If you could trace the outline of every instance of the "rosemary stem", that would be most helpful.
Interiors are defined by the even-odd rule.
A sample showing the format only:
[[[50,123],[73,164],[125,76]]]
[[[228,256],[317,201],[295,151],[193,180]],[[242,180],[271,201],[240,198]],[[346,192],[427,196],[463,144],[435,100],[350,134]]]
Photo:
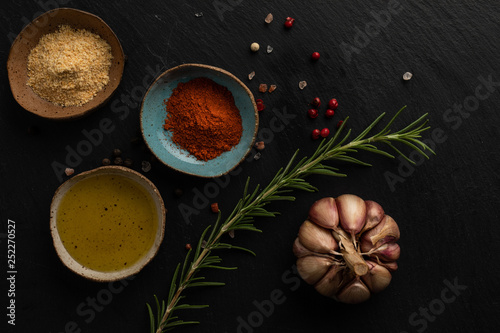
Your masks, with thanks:
[[[349,156],[349,154],[361,149],[381,154],[387,157],[395,157],[386,151],[371,144],[377,142],[386,144],[397,153],[408,159],[392,142],[405,144],[428,158],[424,150],[434,154],[431,148],[419,139],[422,132],[427,130],[425,115],[416,120],[402,130],[389,134],[392,123],[402,110],[400,110],[386,126],[383,130],[370,137],[365,137],[385,114],[380,115],[373,123],[352,141],[344,143],[348,138],[351,130],[335,145],[344,125],[339,130],[335,136],[327,142],[322,142],[310,159],[304,158],[293,167],[293,163],[297,153],[293,156],[285,169],[280,170],[269,184],[258,194],[259,186],[256,187],[253,194],[247,195],[248,180],[244,193],[244,197],[239,202],[236,208],[224,222],[219,225],[218,219],[208,239],[200,239],[203,249],[198,248],[195,256],[189,266],[189,255],[186,256],[183,269],[177,287],[173,280],[168,304],[164,313],[157,316],[162,318],[155,333],[162,333],[165,329],[169,329],[185,323],[194,323],[180,320],[170,323],[168,318],[172,320],[177,317],[169,318],[176,309],[185,289],[194,284],[195,278],[200,269],[206,267],[221,268],[216,261],[220,258],[210,256],[211,250],[232,248],[231,245],[220,243],[221,237],[230,230],[257,230],[252,224],[254,216],[274,216],[274,214],[261,207],[274,200],[290,200],[295,198],[288,196],[281,196],[281,191],[297,189],[314,190],[315,188],[303,179],[311,174],[323,174],[337,176],[346,176],[336,172],[336,169],[322,165],[323,161],[333,160],[344,161],[364,165],[368,164]],[[358,247],[350,250],[360,256],[369,254],[361,253]],[[184,275],[184,267],[190,267]],[[184,304],[179,307],[184,309],[188,306]],[[152,324],[152,333],[156,325]],[[217,284],[207,283],[207,285],[221,285]],[[338,252],[333,255],[344,255]],[[234,248],[248,250],[235,246]],[[177,270],[173,277],[177,276]],[[196,283],[199,287],[202,283]]]

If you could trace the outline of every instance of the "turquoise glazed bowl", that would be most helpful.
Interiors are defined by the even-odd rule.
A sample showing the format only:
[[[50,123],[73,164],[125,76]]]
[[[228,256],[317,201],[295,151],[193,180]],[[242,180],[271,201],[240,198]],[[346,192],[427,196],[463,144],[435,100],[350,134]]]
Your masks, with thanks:
[[[221,176],[228,173],[244,160],[245,156],[249,153],[254,143],[258,127],[258,111],[253,95],[247,87],[234,75],[220,68],[199,64],[184,64],[168,70],[160,75],[152,84],[146,93],[141,106],[141,131],[146,144],[155,156],[164,164],[178,171],[195,176],[211,178]],[[172,132],[168,131],[163,128],[167,114],[164,100],[167,100],[180,82],[187,82],[198,77],[205,77],[227,88],[232,94],[242,119],[243,132],[240,142],[232,149],[209,161],[202,161],[193,156],[187,151],[173,143],[171,139]]]

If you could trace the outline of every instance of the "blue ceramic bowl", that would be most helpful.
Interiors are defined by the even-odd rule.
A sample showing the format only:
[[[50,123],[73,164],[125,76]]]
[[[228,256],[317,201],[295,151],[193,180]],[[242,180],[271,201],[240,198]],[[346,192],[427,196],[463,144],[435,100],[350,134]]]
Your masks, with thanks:
[[[143,100],[140,117],[142,134],[146,143],[151,151],[161,162],[170,167],[184,173],[201,177],[217,177],[228,173],[240,163],[250,151],[254,143],[258,127],[258,113],[255,101],[252,93],[237,77],[226,71],[216,67],[198,64],[185,64],[170,69],[160,75],[150,87]],[[209,161],[200,161],[186,151],[172,142],[171,137],[172,133],[163,128],[167,114],[164,100],[168,99],[179,83],[189,81],[199,77],[206,77],[227,88],[232,94],[242,119],[243,132],[239,144],[232,149]]]

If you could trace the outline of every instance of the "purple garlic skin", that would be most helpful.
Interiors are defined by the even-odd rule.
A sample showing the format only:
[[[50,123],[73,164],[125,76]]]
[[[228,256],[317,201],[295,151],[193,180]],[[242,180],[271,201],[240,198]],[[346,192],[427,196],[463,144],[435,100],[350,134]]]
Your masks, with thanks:
[[[297,268],[300,276],[308,283],[314,286],[319,293],[344,303],[355,304],[368,300],[373,293],[377,293],[385,289],[389,284],[392,278],[392,272],[396,271],[398,267],[396,260],[400,257],[400,248],[397,242],[400,237],[400,232],[397,224],[392,217],[386,215],[382,207],[376,202],[369,200],[365,201],[356,195],[345,194],[335,198],[328,197],[318,200],[311,206],[307,220],[300,227],[298,236],[293,245],[293,251],[297,259]]]

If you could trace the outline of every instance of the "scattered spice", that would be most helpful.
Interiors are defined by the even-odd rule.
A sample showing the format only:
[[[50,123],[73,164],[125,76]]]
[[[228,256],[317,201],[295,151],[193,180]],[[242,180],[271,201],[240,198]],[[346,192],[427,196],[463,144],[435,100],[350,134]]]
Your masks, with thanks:
[[[191,250],[192,248],[191,244],[189,243],[188,242],[185,246],[186,251],[187,250]]]
[[[265,148],[265,144],[264,141],[258,141],[260,142],[256,142],[255,145],[256,149],[259,150],[259,151],[264,149]]]
[[[340,126],[344,123],[343,122],[341,119],[337,124],[337,128],[342,127]]]
[[[254,42],[250,45],[250,47],[251,51],[256,52],[260,49],[260,45],[258,43]]]
[[[196,18],[197,16],[198,18],[201,17],[203,17],[203,12],[199,12],[194,14]]]
[[[218,213],[219,211],[218,203],[212,203],[211,206],[211,211],[214,213]]]
[[[235,230],[233,229],[231,229],[228,233],[231,238],[234,238],[235,236]]]
[[[413,75],[411,74],[413,73],[407,72],[405,74],[404,72],[403,79],[403,80],[407,81],[411,79]]]
[[[273,17],[272,13],[270,13],[266,16],[265,21],[265,23],[269,24],[270,23],[273,21]]]
[[[123,162],[124,166],[128,167],[132,167],[133,163],[133,160],[129,158],[126,158]]]
[[[146,173],[150,171],[151,169],[151,163],[147,161],[142,161],[141,166],[142,171]]]
[[[256,73],[254,72],[256,71],[252,71],[252,72],[248,74],[248,79],[251,80],[254,78]]]
[[[273,51],[273,47],[269,45],[268,45],[266,50],[268,54],[272,52]]]
[[[321,103],[321,101],[319,97],[315,97],[311,103],[312,106],[316,108],[320,107]]]
[[[315,129],[313,130],[311,135],[313,139],[317,139],[319,138],[321,133],[319,129]]]
[[[115,157],[113,161],[114,164],[117,165],[123,165],[123,161],[124,162],[122,158],[120,157]]]
[[[27,85],[31,87],[35,93],[44,99],[54,104],[64,106],[80,106],[92,100],[109,82],[109,70],[113,59],[110,45],[99,36],[84,29],[75,29],[67,25],[60,25],[57,31],[42,36],[39,42],[31,51],[28,57],[28,78]]]
[[[326,138],[330,133],[329,129],[327,128],[323,128],[320,133],[321,137]]]
[[[314,62],[315,61],[319,60],[320,56],[320,53],[318,52],[313,52],[311,56],[311,58]]]
[[[256,100],[257,110],[259,111],[263,111],[265,108],[265,106],[262,99],[258,99]]]
[[[285,28],[291,28],[293,26],[295,19],[291,17],[287,17],[284,24]]]
[[[197,78],[185,83],[179,83],[168,100],[164,100],[168,114],[165,120],[164,128],[172,132],[172,142],[185,149],[199,160],[207,161],[216,158],[224,152],[229,151],[240,142],[243,129],[241,115],[235,103],[232,93],[226,88],[207,78]]]
[[[277,88],[277,85],[270,85],[268,92],[270,93],[274,92]]]
[[[337,109],[338,105],[338,101],[334,98],[330,100],[328,106],[329,104],[329,108],[333,110]]]
[[[258,152],[254,155],[254,158],[255,160],[259,160],[261,158],[261,154],[262,153]]]
[[[113,156],[117,157],[121,156],[122,153],[120,149],[117,148],[113,150]]]
[[[308,110],[308,116],[312,119],[314,119],[318,117],[318,111],[319,110],[315,109],[312,108]]]
[[[325,116],[328,118],[332,118],[334,115],[335,111],[331,109],[327,109],[325,113]]]
[[[268,90],[268,88],[267,84],[262,83],[262,84],[259,85],[259,92],[264,93]]]
[[[302,90],[307,86],[307,82],[305,81],[300,81],[298,85],[300,87],[298,88]]]
[[[74,169],[70,168],[66,168],[65,170],[65,174],[68,176],[72,176],[70,175],[74,174]]]
[[[102,165],[105,166],[107,166],[111,164],[111,160],[108,158],[104,158],[102,161]]]

